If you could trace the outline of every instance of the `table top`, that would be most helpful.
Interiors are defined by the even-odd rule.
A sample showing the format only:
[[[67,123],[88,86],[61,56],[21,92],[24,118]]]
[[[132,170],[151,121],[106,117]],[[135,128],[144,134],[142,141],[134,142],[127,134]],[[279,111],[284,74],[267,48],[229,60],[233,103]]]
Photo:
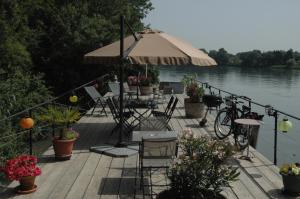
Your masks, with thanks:
[[[128,100],[126,103],[125,107],[132,108],[149,108],[154,109],[158,108],[157,102],[153,100],[141,100],[131,99],[133,100]]]
[[[139,142],[143,140],[141,139],[156,139],[173,138],[177,138],[177,136],[178,132],[176,131],[133,131],[132,136],[132,141],[137,141]]]
[[[240,124],[254,126],[258,126],[262,124],[262,121],[253,119],[248,119],[244,118],[246,119],[238,119],[234,120],[235,123]]]

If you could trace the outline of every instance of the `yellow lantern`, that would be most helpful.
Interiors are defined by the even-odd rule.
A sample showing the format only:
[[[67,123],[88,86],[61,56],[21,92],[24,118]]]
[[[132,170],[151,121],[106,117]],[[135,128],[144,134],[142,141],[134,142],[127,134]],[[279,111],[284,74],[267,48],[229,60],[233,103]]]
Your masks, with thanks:
[[[75,103],[78,101],[78,97],[75,95],[71,96],[70,95],[69,100],[70,102]]]
[[[33,127],[34,123],[34,120],[33,119],[29,117],[24,117],[26,118],[22,118],[19,123],[19,124],[21,127],[21,128],[25,129],[29,129]]]
[[[283,131],[281,132],[286,133],[292,128],[292,123],[286,118],[283,119],[283,120],[278,123],[278,127],[279,131]]]

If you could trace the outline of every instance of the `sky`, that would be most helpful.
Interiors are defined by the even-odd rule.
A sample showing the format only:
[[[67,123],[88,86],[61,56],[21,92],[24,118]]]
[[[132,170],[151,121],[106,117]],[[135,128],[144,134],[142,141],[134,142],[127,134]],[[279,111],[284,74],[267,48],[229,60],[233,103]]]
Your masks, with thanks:
[[[224,48],[230,53],[234,53],[256,49],[263,51],[274,50],[287,50],[291,48],[300,52],[300,0],[151,0],[154,8],[143,21],[146,25],[149,24],[151,28],[158,29],[191,43],[194,47],[201,48],[208,50]]]

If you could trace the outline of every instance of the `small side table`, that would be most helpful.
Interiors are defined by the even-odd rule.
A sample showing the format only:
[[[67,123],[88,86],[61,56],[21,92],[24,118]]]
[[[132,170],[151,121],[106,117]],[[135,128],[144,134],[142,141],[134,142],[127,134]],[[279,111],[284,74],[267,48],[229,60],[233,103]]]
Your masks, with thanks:
[[[247,150],[247,155],[245,156],[241,156],[240,159],[244,159],[250,161],[252,161],[249,155],[249,145],[251,128],[254,126],[259,126],[263,123],[261,121],[253,119],[237,119],[233,121],[237,124],[246,125],[248,127],[247,134],[248,139]]]

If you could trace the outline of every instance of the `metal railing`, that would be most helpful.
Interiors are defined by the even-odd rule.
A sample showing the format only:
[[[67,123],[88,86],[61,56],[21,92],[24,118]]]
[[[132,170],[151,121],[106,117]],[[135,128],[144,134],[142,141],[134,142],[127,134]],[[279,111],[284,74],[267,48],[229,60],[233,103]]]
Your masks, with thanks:
[[[270,105],[264,105],[260,103],[255,101],[249,97],[245,96],[240,96],[234,93],[221,89],[209,84],[208,82],[204,82],[198,81],[202,86],[202,87],[207,89],[211,92],[209,93],[214,93],[214,91],[218,91],[217,92],[221,97],[223,93],[231,96],[237,97],[237,98],[245,101],[248,102],[248,105],[251,109],[252,104],[256,105],[259,107],[264,108],[264,111],[267,112],[268,115],[274,118],[274,144],[273,157],[273,161],[274,165],[277,165],[277,152],[278,148],[277,144],[278,140],[278,128],[277,130],[278,122],[278,115],[281,114],[287,117],[289,117],[300,121],[300,117],[295,116],[291,114],[287,113],[277,109]]]
[[[83,88],[86,86],[95,85],[100,85],[104,86],[107,81],[108,81],[110,76],[106,74],[99,77],[77,87],[67,91],[60,95],[47,100],[34,106],[25,109],[21,111],[0,119],[0,125],[6,126],[10,127],[9,133],[0,137],[0,150],[2,151],[4,147],[8,147],[11,143],[20,144],[22,148],[27,143],[28,149],[24,147],[24,153],[27,149],[32,156],[33,152],[33,133],[40,131],[50,127],[53,137],[55,130],[60,127],[57,127],[53,124],[48,124],[36,125],[29,129],[21,129],[19,126],[18,121],[25,116],[32,117],[36,113],[42,108],[49,105],[55,106],[66,107],[76,107],[82,115],[86,114],[87,112],[94,104],[93,100],[87,95]],[[73,104],[69,101],[69,97],[75,94],[78,98],[78,102],[75,103],[77,104]]]

